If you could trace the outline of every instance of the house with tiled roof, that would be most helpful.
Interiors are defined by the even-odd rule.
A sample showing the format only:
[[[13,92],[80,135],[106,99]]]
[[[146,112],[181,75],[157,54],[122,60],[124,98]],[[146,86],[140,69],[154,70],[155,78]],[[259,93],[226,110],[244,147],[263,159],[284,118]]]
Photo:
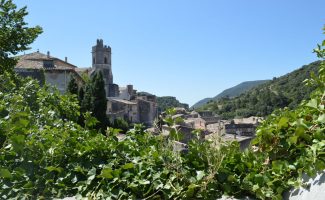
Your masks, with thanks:
[[[32,53],[19,56],[17,58],[18,61],[16,65],[15,70],[18,74],[24,77],[32,77],[38,80],[42,83],[44,80],[48,84],[55,86],[61,93],[65,92],[70,81],[73,76],[79,85],[83,85],[83,80],[79,74],[76,71],[77,66],[67,62],[67,57],[64,61],[58,58],[51,56],[49,52],[46,54],[41,53],[38,51]]]

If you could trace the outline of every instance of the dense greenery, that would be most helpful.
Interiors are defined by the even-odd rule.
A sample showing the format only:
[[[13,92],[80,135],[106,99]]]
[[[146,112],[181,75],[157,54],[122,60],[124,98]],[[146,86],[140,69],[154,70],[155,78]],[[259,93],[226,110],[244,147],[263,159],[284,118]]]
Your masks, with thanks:
[[[48,198],[72,196],[99,199],[107,198],[116,199],[214,199],[224,194],[240,197],[246,195],[262,199],[266,198],[281,199],[281,193],[294,185],[298,186],[301,182],[299,178],[305,171],[312,176],[317,170],[325,169],[325,122],[324,97],[325,70],[323,65],[319,78],[311,80],[309,84],[319,84],[318,89],[312,96],[311,100],[305,102],[294,111],[282,110],[271,115],[258,129],[254,148],[241,152],[237,143],[220,143],[219,140],[205,141],[194,139],[189,144],[188,152],[184,154],[173,150],[173,140],[177,138],[177,129],[172,129],[170,138],[152,135],[146,132],[138,125],[127,133],[123,141],[116,138],[118,131],[110,128],[104,135],[92,128],[97,120],[86,113],[85,128],[73,122],[78,115],[78,103],[75,96],[63,95],[48,87],[40,87],[36,81],[29,79],[21,79],[19,85],[15,84],[7,74],[0,76],[3,83],[0,94],[0,196],[5,199],[12,198],[24,199]],[[174,127],[172,121],[169,126]]]
[[[86,112],[90,112],[98,121],[96,125],[97,129],[101,129],[102,132],[104,132],[109,124],[109,120],[106,115],[106,110],[107,102],[104,82],[102,73],[98,72],[93,75],[90,79],[86,79],[85,84],[79,89],[75,79],[72,77],[68,85],[67,89],[68,93],[77,96],[80,108],[80,115],[77,120],[80,125],[84,126],[84,116]]]
[[[68,82],[67,92],[70,92],[68,93],[78,95],[78,91],[79,89],[76,81],[74,77],[72,76],[71,75],[71,79],[69,83]]]
[[[222,118],[227,119],[238,117],[261,116],[266,116],[272,113],[275,109],[287,107],[294,108],[304,99],[308,99],[311,93],[315,88],[315,86],[306,87],[303,81],[311,76],[309,75],[313,73],[317,74],[317,70],[320,64],[320,60],[312,63],[281,77],[272,79],[273,80],[252,89],[235,98],[229,98],[225,97],[213,102],[211,102],[198,109],[201,110],[209,110],[219,114]]]
[[[168,96],[165,96],[161,97],[157,97],[157,103],[159,112],[162,112],[168,109],[175,107],[181,107],[186,109],[190,109],[189,108],[188,104],[181,103],[175,98],[177,97]]]
[[[168,121],[171,128],[170,137],[156,136],[146,132],[140,124],[127,132],[125,138],[118,140],[117,135],[119,131],[111,128],[107,129],[104,135],[92,128],[99,122],[86,111],[83,127],[74,122],[79,115],[79,105],[76,95],[62,95],[56,90],[47,86],[42,87],[35,80],[16,77],[12,72],[5,72],[0,75],[0,199],[49,199],[73,196],[79,199],[85,197],[91,199],[215,199],[225,194],[241,197],[247,195],[262,199],[281,199],[281,194],[290,187],[300,185],[303,172],[313,176],[317,171],[325,170],[325,63],[320,68],[318,76],[314,76],[306,83],[316,88],[309,100],[304,101],[294,110],[285,109],[274,112],[258,129],[256,138],[253,143],[255,146],[243,152],[239,152],[239,146],[236,142],[224,143],[218,138],[212,141],[194,139],[189,143],[187,153],[182,153],[173,149],[179,134],[172,121]],[[325,52],[320,46],[315,51],[320,58],[325,58]],[[13,66],[3,65],[5,69]]]
[[[270,80],[258,80],[256,81],[249,81],[243,82],[235,86],[230,88],[223,91],[219,94],[212,98],[206,98],[201,100],[193,105],[191,108],[196,109],[197,109],[210,102],[218,100],[222,98],[227,97],[231,98],[236,97],[249,90]]]
[[[13,4],[11,0],[0,0],[0,61],[0,72],[11,70],[13,70],[13,66],[15,65],[16,61],[12,56],[22,51],[29,49],[28,45],[29,46],[42,31],[42,29],[38,26],[30,28],[24,20],[24,18],[27,14],[26,7],[19,9]]]

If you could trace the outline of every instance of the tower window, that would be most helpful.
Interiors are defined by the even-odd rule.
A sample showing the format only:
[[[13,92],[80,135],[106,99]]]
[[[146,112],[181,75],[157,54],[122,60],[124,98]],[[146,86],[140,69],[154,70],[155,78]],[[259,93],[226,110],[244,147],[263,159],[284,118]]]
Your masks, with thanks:
[[[95,64],[95,58],[93,58],[93,64]]]
[[[107,64],[107,57],[105,57],[104,60],[104,64]]]

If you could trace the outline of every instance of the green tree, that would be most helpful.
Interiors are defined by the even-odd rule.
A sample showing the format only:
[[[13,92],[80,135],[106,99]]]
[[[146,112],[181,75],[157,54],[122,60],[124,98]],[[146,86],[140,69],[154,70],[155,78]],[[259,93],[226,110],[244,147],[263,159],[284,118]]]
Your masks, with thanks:
[[[119,129],[121,129],[125,134],[129,128],[128,122],[125,120],[121,118],[117,118],[114,120],[113,127]]]
[[[31,28],[26,26],[29,25],[24,21],[24,17],[28,14],[26,7],[19,9],[18,10],[16,5],[10,0],[0,0],[0,62],[0,71],[12,71],[17,61],[12,56],[18,53],[29,49],[29,45],[33,42],[42,31],[41,27],[37,26]]]
[[[91,111],[92,109],[92,94],[93,94],[92,90],[92,86],[91,82],[89,82],[85,84],[84,89],[82,89],[82,94],[79,93],[79,98],[81,98],[81,102],[80,103],[81,109],[83,113],[87,111]],[[81,97],[82,95],[82,99]]]
[[[71,79],[68,85],[67,90],[70,94],[73,94],[78,95],[78,86],[74,77],[72,76],[71,75]]]
[[[100,122],[97,128],[101,128],[103,132],[106,128],[108,120],[106,114],[107,102],[105,88],[105,84],[103,78],[103,76],[101,72],[95,74],[92,78],[91,82],[93,87],[92,94],[92,99],[91,104],[92,102],[92,108],[91,110],[94,117]]]

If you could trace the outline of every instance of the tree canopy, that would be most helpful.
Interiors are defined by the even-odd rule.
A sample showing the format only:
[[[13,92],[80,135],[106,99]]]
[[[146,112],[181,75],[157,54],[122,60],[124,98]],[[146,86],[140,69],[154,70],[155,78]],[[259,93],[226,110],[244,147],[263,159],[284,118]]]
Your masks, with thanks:
[[[10,0],[0,0],[0,62],[0,70],[5,71],[12,70],[16,63],[16,60],[12,56],[18,53],[29,49],[29,45],[36,39],[38,35],[42,33],[42,29],[38,26],[34,27],[28,27],[26,21],[25,23],[24,18],[28,13],[25,7],[18,9],[16,5]]]

